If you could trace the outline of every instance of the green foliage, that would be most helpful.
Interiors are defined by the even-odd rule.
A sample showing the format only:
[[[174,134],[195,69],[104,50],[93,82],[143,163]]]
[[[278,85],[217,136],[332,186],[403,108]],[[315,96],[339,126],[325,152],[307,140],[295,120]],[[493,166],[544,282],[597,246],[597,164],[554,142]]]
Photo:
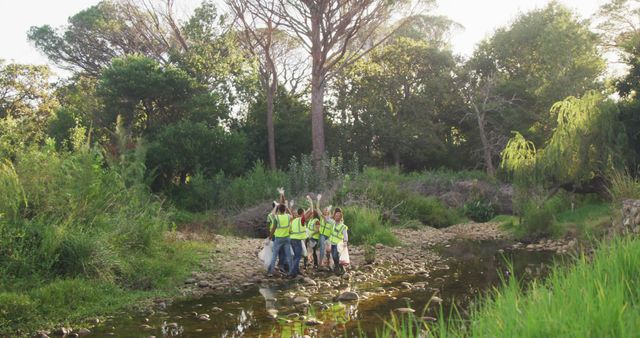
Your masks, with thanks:
[[[298,98],[286,92],[281,86],[274,99],[274,120],[276,159],[279,168],[286,169],[292,157],[299,157],[311,153],[311,132],[309,107]],[[250,158],[255,161],[260,160],[268,164],[266,117],[266,105],[264,94],[260,94],[252,103],[247,113],[247,120],[242,128],[253,146],[249,151]]]
[[[98,313],[125,305],[130,299],[125,296],[125,290],[155,290],[167,287],[186,274],[196,259],[193,248],[164,239],[170,216],[157,198],[151,195],[142,179],[144,175],[141,159],[124,154],[120,159],[120,163],[107,166],[100,150],[78,147],[72,151],[58,152],[51,141],[46,146],[40,149],[34,147],[18,155],[15,163],[4,162],[0,167],[0,242],[0,298],[5,299],[0,306],[1,320],[9,326],[1,325],[0,334],[9,334],[6,330],[19,327],[33,329],[52,320],[68,319],[75,316]],[[27,309],[23,316],[15,313]],[[11,310],[6,309],[4,304],[10,304]],[[73,302],[74,307],[64,306]]]
[[[495,215],[495,211],[493,207],[492,203],[478,199],[478,200],[473,201],[466,203],[463,208],[464,215],[470,219],[476,222],[487,222],[492,219],[493,219]]]
[[[221,197],[217,205],[233,210],[252,205],[260,201],[272,199],[277,195],[276,191],[276,187],[288,187],[288,175],[281,171],[267,171],[262,162],[257,162],[252,170],[240,177],[230,180],[222,192]],[[296,193],[289,189],[289,197]]]
[[[413,192],[405,187],[412,181],[423,179],[429,176],[428,174],[402,175],[396,171],[368,168],[350,184],[347,192],[339,195],[338,202],[344,203],[351,199],[374,208],[379,208],[383,210],[392,210],[399,215],[402,220],[416,220],[427,225],[437,227],[445,227],[453,224],[460,219],[455,211],[448,209],[436,197],[426,197]]]
[[[640,180],[636,177],[631,176],[628,171],[612,171],[608,176],[609,185],[608,192],[615,204],[619,206],[623,199],[640,199]]]
[[[516,278],[510,278],[501,289],[496,290],[482,300],[472,311],[468,320],[456,318],[436,328],[437,335],[451,337],[536,337],[559,336],[570,337],[603,336],[621,337],[634,335],[640,327],[640,311],[636,305],[640,300],[639,285],[640,266],[636,263],[640,256],[640,242],[631,238],[618,239],[608,243],[601,243],[593,258],[582,255],[571,268],[557,266],[545,282],[533,282],[525,291]]]
[[[555,1],[545,7],[524,13],[515,19],[510,26],[498,29],[493,36],[479,45],[472,59],[473,67],[483,78],[494,77],[499,79],[496,91],[490,95],[512,103],[495,114],[494,123],[505,123],[500,131],[505,137],[509,131],[518,131],[539,146],[543,143],[555,126],[555,114],[549,114],[549,109],[554,103],[567,97],[580,95],[586,91],[598,88],[597,78],[604,69],[604,62],[597,48],[598,38],[589,28],[587,22],[583,21],[567,8]]]
[[[389,229],[389,225],[382,221],[381,215],[379,211],[368,207],[347,207],[343,210],[345,217],[345,223],[349,228],[349,241],[354,244],[369,244],[374,245],[377,243],[381,243],[385,245],[398,245],[399,242]]]
[[[366,244],[364,247],[364,257],[365,261],[367,264],[371,264],[375,262],[376,254],[376,248],[374,244]]]
[[[120,58],[115,58],[107,68],[102,71],[97,88],[97,94],[103,101],[105,105],[105,111],[99,120],[101,126],[109,127],[115,124],[117,115],[123,116],[125,127],[132,128],[140,133],[148,133],[166,124],[175,122],[188,116],[189,103],[198,93],[194,80],[184,71],[171,66],[162,67],[157,61],[141,56],[133,55]],[[215,121],[216,116],[210,117]]]
[[[579,185],[602,175],[611,169],[621,165],[623,149],[626,145],[625,135],[621,132],[623,128],[617,120],[618,110],[612,102],[603,100],[602,96],[595,92],[589,92],[581,98],[570,97],[554,105],[552,111],[557,117],[557,127],[547,142],[544,148],[536,149],[531,141],[527,141],[521,134],[517,133],[509,142],[502,155],[502,167],[512,174],[517,187],[521,189],[538,185],[550,188],[555,185],[570,184]]]
[[[231,175],[238,175],[244,171],[245,165],[246,140],[242,134],[226,131],[221,127],[210,127],[201,122],[182,121],[168,126],[161,129],[149,145],[146,167],[152,170],[156,177],[154,187],[159,188],[169,186],[172,182],[176,182],[180,185],[186,183],[187,177],[200,173],[209,179],[222,172]]]
[[[413,170],[448,164],[449,157],[444,154],[449,148],[454,149],[451,134],[453,128],[444,125],[441,121],[454,122],[449,120],[452,114],[462,103],[454,88],[455,59],[451,51],[426,40],[396,36],[387,43],[376,49],[345,70],[336,80],[337,97],[335,118],[340,124],[332,149],[340,149],[346,153],[359,152],[364,163],[372,165],[392,164]],[[412,22],[419,25],[420,18],[416,17]],[[445,24],[442,28],[446,32],[449,25]]]

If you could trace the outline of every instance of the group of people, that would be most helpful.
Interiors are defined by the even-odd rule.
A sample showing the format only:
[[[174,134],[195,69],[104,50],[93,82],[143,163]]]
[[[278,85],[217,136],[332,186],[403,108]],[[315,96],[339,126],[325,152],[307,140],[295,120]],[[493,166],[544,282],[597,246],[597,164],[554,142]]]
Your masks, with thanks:
[[[293,202],[286,201],[283,188],[278,188],[280,196],[279,202],[273,201],[273,209],[269,214],[267,218],[269,233],[269,239],[273,241],[271,262],[268,267],[267,276],[272,277],[276,269],[276,260],[278,272],[285,274],[290,278],[294,278],[301,274],[300,269],[300,264],[303,260],[305,270],[311,255],[314,268],[318,270],[323,269],[331,270],[329,253],[333,259],[333,271],[337,274],[344,273],[344,268],[341,262],[341,254],[345,253],[348,240],[348,227],[344,223],[342,210],[336,207],[331,214],[331,205],[320,210],[320,203],[322,196],[318,193],[315,207],[311,195],[306,195],[309,206],[306,210],[301,207],[293,212]]]

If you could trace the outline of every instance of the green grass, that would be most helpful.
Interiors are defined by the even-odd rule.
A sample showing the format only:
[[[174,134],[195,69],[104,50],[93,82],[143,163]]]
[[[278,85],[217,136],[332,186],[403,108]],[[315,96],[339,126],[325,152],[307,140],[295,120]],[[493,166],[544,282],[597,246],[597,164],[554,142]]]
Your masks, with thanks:
[[[150,193],[143,180],[144,170],[137,151],[113,160],[106,159],[100,150],[86,148],[68,152],[58,152],[49,145],[20,153],[13,163],[5,162],[0,168],[0,222],[0,335],[14,336],[19,328],[24,333],[57,324],[81,322],[84,317],[106,314],[145,297],[176,294],[176,288],[199,262],[206,247],[201,243],[176,240],[171,231],[171,209]]]
[[[385,211],[391,210],[398,215],[402,223],[413,220],[418,221],[423,224],[439,228],[454,224],[462,220],[460,212],[446,207],[437,198],[424,196],[414,192],[404,186],[411,182],[417,182],[423,179],[427,173],[403,175],[396,170],[386,169],[366,168],[363,173],[354,179],[346,182],[334,202],[341,204],[351,199],[355,199],[359,204]]]
[[[606,202],[600,201],[590,201],[577,207],[573,210],[570,209],[558,211],[554,210],[547,210],[545,218],[535,219],[537,223],[528,225],[533,229],[544,227],[551,229],[550,235],[562,236],[571,231],[574,236],[590,237],[598,235],[611,223],[614,211],[612,205]],[[512,231],[517,238],[522,238],[529,234],[526,224],[520,225],[520,217],[511,215],[497,215],[489,222],[495,222],[500,223],[501,227],[506,230]],[[524,214],[524,222],[531,221],[531,215]]]
[[[383,222],[379,211],[366,207],[352,206],[344,208],[345,223],[349,228],[350,237],[349,241],[354,244],[370,244],[374,245],[380,243],[387,245],[398,245],[399,241],[391,232],[388,225]]]
[[[579,257],[575,265],[570,268],[556,267],[548,278],[543,282],[535,281],[525,289],[518,282],[516,278],[512,278],[501,288],[482,299],[472,308],[468,319],[454,318],[434,326],[429,329],[433,335],[443,337],[633,337],[640,329],[640,257],[640,241],[630,238],[617,239],[601,245],[592,260],[583,256]],[[429,327],[424,323],[416,321],[409,328],[396,324],[377,336],[381,337],[412,337],[411,332]]]

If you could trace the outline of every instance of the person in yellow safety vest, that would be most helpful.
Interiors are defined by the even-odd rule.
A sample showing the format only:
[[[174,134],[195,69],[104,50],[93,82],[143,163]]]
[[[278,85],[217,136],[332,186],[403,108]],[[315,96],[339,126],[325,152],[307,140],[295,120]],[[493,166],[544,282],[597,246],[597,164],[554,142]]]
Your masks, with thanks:
[[[281,248],[284,248],[284,258],[289,267],[289,271],[293,267],[291,255],[291,242],[290,238],[291,226],[291,219],[290,215],[285,213],[287,209],[284,204],[280,204],[278,207],[275,223],[271,230],[269,237],[274,239],[272,260],[267,271],[267,276],[272,277],[274,268],[275,268],[276,259]]]
[[[340,274],[344,273],[344,268],[340,264],[340,254],[338,251],[338,246],[344,242],[345,247],[348,241],[348,226],[344,224],[343,219],[343,214],[340,208],[336,208],[334,214],[333,219],[335,220],[335,224],[331,233],[330,239],[331,243],[331,253],[333,258],[334,264],[334,270],[336,274]]]
[[[317,196],[317,210],[322,210],[322,214],[320,218],[319,217],[320,225],[319,248],[320,252],[319,257],[319,266],[325,265],[329,268],[329,258],[326,250],[327,246],[330,242],[329,240],[333,227],[334,222],[330,214],[330,206],[320,209],[320,201],[323,195],[319,194]],[[324,261],[325,255],[327,255],[325,263]]]
[[[300,208],[297,211],[297,216],[293,220],[291,224],[291,230],[290,235],[291,241],[291,245],[293,249],[294,257],[293,255],[292,269],[290,269],[289,277],[294,278],[300,273],[299,268],[300,264],[303,254],[303,246],[302,242],[306,240],[306,228],[303,223],[302,218],[304,215],[304,209]]]
[[[267,233],[269,234],[271,233],[271,229],[275,226],[276,222],[276,214],[279,203],[273,200],[272,206],[273,210],[268,214],[267,219],[268,228],[267,229]],[[287,264],[285,260],[285,256],[284,247],[283,247],[278,251],[277,265],[279,270],[284,272],[289,269]],[[273,237],[271,237],[271,241],[274,241]],[[284,202],[283,196],[280,197]]]
[[[315,269],[318,269],[318,256],[317,251],[319,247],[320,237],[321,236],[320,231],[321,223],[319,219],[318,211],[313,209],[311,219],[307,224],[307,229],[309,229],[310,237],[309,241],[309,245],[312,249],[313,260]],[[320,251],[324,250],[324,248]]]

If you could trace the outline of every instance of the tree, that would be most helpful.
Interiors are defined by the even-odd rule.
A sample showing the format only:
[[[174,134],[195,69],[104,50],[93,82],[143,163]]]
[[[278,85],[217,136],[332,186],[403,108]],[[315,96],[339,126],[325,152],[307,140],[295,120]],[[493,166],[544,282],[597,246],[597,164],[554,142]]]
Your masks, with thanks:
[[[289,55],[293,49],[297,48],[295,41],[279,29],[280,22],[273,9],[264,7],[256,0],[249,1],[227,0],[228,5],[234,13],[240,26],[238,34],[246,52],[256,59],[258,63],[259,82],[265,94],[266,108],[267,143],[269,164],[272,171],[276,169],[276,155],[274,123],[273,119],[274,111],[274,101],[278,86],[280,71],[284,66]]]
[[[516,132],[514,136],[509,142],[502,155],[502,167],[512,174],[517,185],[521,187],[529,187],[541,184],[550,191],[551,196],[560,189],[581,193],[598,193],[606,196],[604,175],[612,168],[620,168],[623,163],[623,154],[627,144],[623,126],[618,120],[619,111],[613,101],[605,100],[598,92],[590,91],[580,98],[570,97],[553,105],[552,112],[557,118],[557,127],[542,148],[536,149],[535,145]]]
[[[97,77],[102,69],[110,63],[112,58],[129,54],[141,54],[165,64],[169,61],[171,50],[186,48],[184,39],[173,18],[172,10],[173,0],[167,0],[165,9],[148,5],[147,0],[141,0],[142,4],[137,5],[133,0],[125,0],[116,2],[105,0],[80,12],[69,18],[67,27],[57,30],[48,25],[31,27],[28,34],[28,39],[53,62],[64,69],[83,72],[93,77]]]
[[[147,156],[147,166],[155,176],[154,189],[165,188],[174,182],[180,185],[187,183],[187,178],[197,173],[209,178],[221,172],[232,176],[241,174],[246,166],[246,139],[242,134],[225,131],[222,127],[212,127],[200,122],[184,120],[161,128],[150,143]]]
[[[375,35],[380,27],[387,23],[393,12],[410,4],[410,1],[364,0],[270,0],[261,2],[263,7],[271,10],[281,19],[284,29],[297,38],[309,54],[311,61],[311,113],[313,156],[316,170],[321,171],[321,161],[325,153],[324,114],[324,96],[328,78],[331,73],[355,61],[390,35],[379,38]]]
[[[604,62],[598,51],[598,37],[588,29],[588,22],[579,21],[567,8],[553,2],[544,8],[526,13],[517,18],[509,27],[498,29],[491,38],[481,43],[473,57],[472,63],[481,67],[475,70],[481,78],[497,77],[500,81],[495,87],[496,91],[493,96],[498,96],[516,103],[502,110],[501,114],[511,114],[511,123],[518,121],[510,129],[524,133],[539,146],[549,135],[555,126],[555,117],[549,114],[549,108],[556,102],[570,96],[578,96],[588,90],[598,88],[597,80],[604,68]]]
[[[612,81],[618,94],[622,97],[618,102],[618,106],[621,112],[620,121],[624,124],[629,143],[627,162],[637,176],[638,164],[640,157],[640,98],[638,94],[640,90],[640,0],[611,0],[600,7],[599,11],[596,15],[597,30],[601,36],[601,42],[603,49],[618,57],[617,62],[627,67],[626,72]]]
[[[358,156],[366,160],[390,162],[398,167],[402,165],[411,169],[415,169],[433,166],[440,158],[445,148],[445,140],[450,129],[443,122],[445,115],[460,105],[453,75],[456,67],[454,58],[450,51],[433,46],[429,42],[394,36],[383,46],[379,47],[347,69],[345,73],[340,75],[335,82],[338,113],[336,117],[340,124],[335,127],[343,132],[338,139],[342,140],[345,153],[367,149],[367,153]]]
[[[25,146],[43,141],[46,129],[46,124],[58,106],[58,103],[53,94],[53,86],[50,81],[51,71],[47,66],[26,65],[12,63],[6,64],[0,59],[0,155],[12,157],[17,151]]]
[[[274,102],[274,128],[279,131],[275,136],[275,146],[278,150],[276,159],[280,169],[286,169],[290,159],[294,156],[298,157],[311,152],[311,127],[309,123],[309,108],[307,104],[283,88],[283,86],[279,86]],[[248,142],[252,147],[248,149],[249,155],[249,164],[258,161],[267,162],[264,150],[267,146],[265,138],[266,128],[264,121],[266,101],[263,93],[250,105],[245,123],[240,129],[247,136]]]

